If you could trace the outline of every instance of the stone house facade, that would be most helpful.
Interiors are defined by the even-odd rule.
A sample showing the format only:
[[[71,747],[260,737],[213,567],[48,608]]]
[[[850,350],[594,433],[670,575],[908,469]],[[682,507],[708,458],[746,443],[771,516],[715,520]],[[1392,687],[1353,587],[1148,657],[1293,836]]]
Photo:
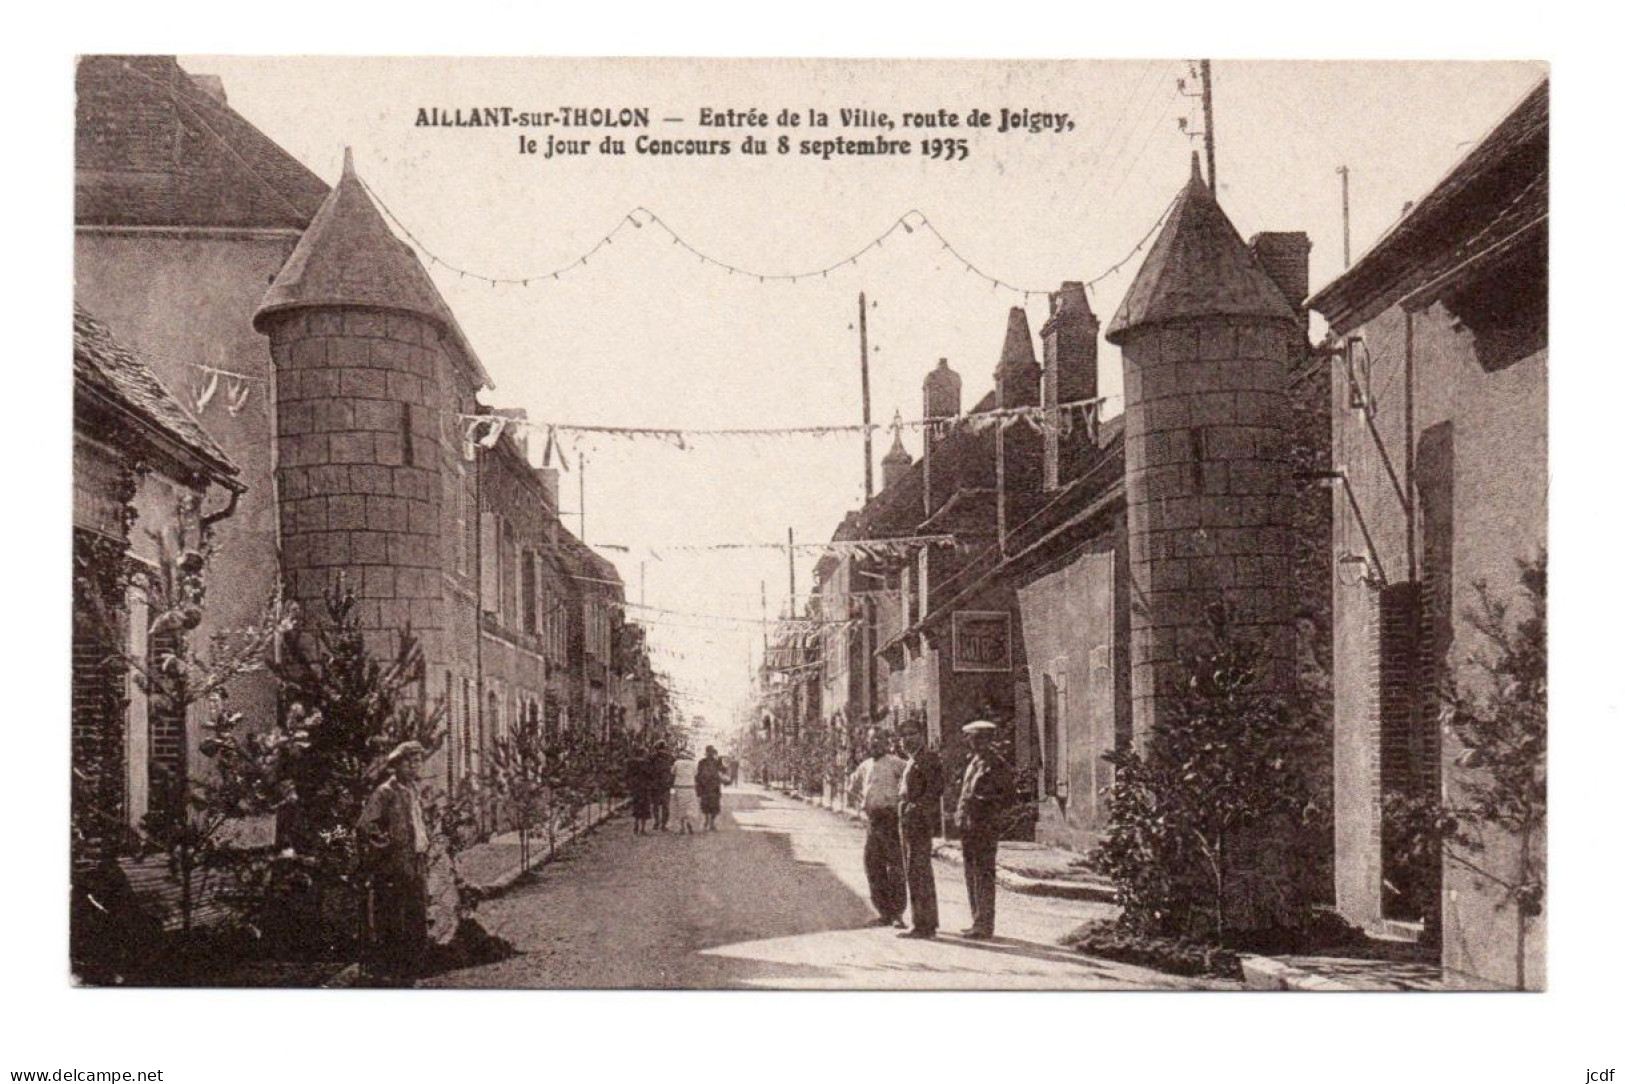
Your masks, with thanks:
[[[478,775],[489,743],[518,717],[540,718],[555,726],[626,719],[621,673],[652,674],[646,660],[616,657],[624,591],[617,571],[559,524],[554,472],[533,467],[512,431],[483,442],[489,376],[415,254],[392,234],[346,154],[342,175],[331,188],[230,108],[218,80],[188,75],[172,57],[86,57],[79,61],[76,142],[75,294],[119,339],[136,347],[162,385],[182,396],[234,471],[235,514],[215,526],[207,611],[196,637],[250,623],[279,581],[308,618],[322,618],[326,592],[340,579],[360,597],[359,614],[377,650],[390,652],[408,624],[421,642],[428,667],[422,703],[444,702],[447,740],[426,775],[451,789]],[[269,720],[278,709],[273,682],[263,675],[241,681],[232,698],[248,719]],[[194,760],[198,719],[179,722],[180,744]],[[76,458],[76,487],[100,468]]]
[[[1470,618],[1479,581],[1497,598],[1516,602],[1520,560],[1534,559],[1546,546],[1548,86],[1543,82],[1349,269],[1308,300],[1328,320],[1335,352],[1330,374],[1335,470],[1335,587],[1336,893],[1339,910],[1356,925],[1437,942],[1447,970],[1471,981],[1510,985],[1519,977],[1517,916],[1486,880],[1451,862],[1423,874],[1399,870],[1384,809],[1398,796],[1449,798],[1463,777],[1457,748],[1440,722],[1440,684],[1448,677],[1473,681],[1471,659],[1489,649]],[[1544,985],[1544,918],[1526,931],[1525,985]],[[1490,838],[1481,859],[1492,870],[1512,860],[1512,841]]]
[[[176,547],[198,548],[204,532],[217,532],[239,507],[245,488],[230,457],[166,389],[143,358],[116,339],[107,327],[80,305],[74,312],[73,556],[74,586],[72,653],[72,808],[75,870],[118,855],[169,784],[180,783],[195,767],[183,717],[139,682],[136,670],[153,666],[164,645],[156,641],[151,603],[130,564],[156,571],[163,545],[174,560]]]

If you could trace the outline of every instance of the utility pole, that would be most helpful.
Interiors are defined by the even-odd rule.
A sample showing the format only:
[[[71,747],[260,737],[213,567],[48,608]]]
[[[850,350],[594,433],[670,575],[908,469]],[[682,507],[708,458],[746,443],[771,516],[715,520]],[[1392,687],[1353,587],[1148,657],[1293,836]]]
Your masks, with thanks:
[[[640,561],[640,589],[639,600],[640,606],[646,607],[646,561]]]
[[[764,668],[767,664],[768,644],[768,617],[766,584],[765,579],[760,582],[761,594],[761,612],[764,660]]]
[[[795,541],[793,527],[787,529],[787,554],[789,569],[790,612],[792,617],[796,616],[796,579],[795,556]]]
[[[1203,59],[1198,62],[1202,86],[1202,98],[1204,117],[1204,131],[1209,189],[1217,199],[1215,141],[1212,88],[1211,60]]]
[[[1338,167],[1336,172],[1340,175],[1341,181],[1343,239],[1343,258],[1345,270],[1350,266],[1351,258],[1350,227],[1349,182],[1349,168],[1346,164]]]
[[[587,458],[584,452],[578,454],[578,537],[581,542],[586,543],[586,524],[585,477],[587,470]]]
[[[862,393],[862,420],[864,428],[863,444],[864,448],[864,490],[866,503],[874,497],[873,481],[871,417],[871,404],[866,314],[867,306],[865,294],[860,290],[858,327],[860,342]]]

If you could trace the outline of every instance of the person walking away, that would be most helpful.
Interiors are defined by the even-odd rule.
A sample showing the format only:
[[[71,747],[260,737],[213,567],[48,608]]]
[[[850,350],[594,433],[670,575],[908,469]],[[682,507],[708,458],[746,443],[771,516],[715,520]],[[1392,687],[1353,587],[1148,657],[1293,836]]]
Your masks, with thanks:
[[[927,939],[935,937],[938,926],[938,910],[932,862],[933,847],[945,785],[944,770],[940,756],[930,748],[923,730],[916,725],[903,730],[903,746],[909,758],[901,780],[899,808],[902,858],[913,928],[901,932],[898,937]]]
[[[1009,768],[992,746],[997,725],[985,720],[977,720],[962,728],[972,754],[964,773],[955,817],[960,831],[965,876],[972,914],[972,925],[963,931],[964,936],[982,941],[994,937],[997,848],[1003,825],[1014,791],[1014,783]]]
[[[671,808],[671,792],[674,780],[673,771],[674,759],[669,753],[667,743],[660,739],[655,745],[653,754],[648,758],[648,783],[654,828],[659,831],[668,831]]]
[[[714,746],[706,746],[704,757],[696,768],[695,782],[700,811],[704,821],[704,831],[717,831],[716,819],[720,812],[725,768]]]
[[[905,926],[903,915],[907,905],[907,891],[903,873],[898,809],[902,776],[907,762],[890,751],[885,735],[877,729],[870,732],[870,756],[857,766],[848,780],[848,790],[859,792],[868,827],[864,853],[865,866],[872,902],[879,916],[870,924],[878,926]]]
[[[647,750],[639,747],[634,749],[627,762],[626,781],[631,803],[634,835],[646,834],[652,811],[650,776],[650,758]]]
[[[671,816],[677,821],[677,830],[684,834],[693,834],[694,828],[693,823],[698,814],[696,787],[697,765],[691,757],[685,756],[675,762],[673,782],[669,792]]]
[[[357,824],[368,891],[367,904],[367,951],[370,963],[380,972],[395,978],[408,977],[419,964],[427,942],[427,899],[426,880],[429,839],[416,784],[426,750],[419,742],[409,741],[399,744],[385,760],[386,779],[368,796]]]

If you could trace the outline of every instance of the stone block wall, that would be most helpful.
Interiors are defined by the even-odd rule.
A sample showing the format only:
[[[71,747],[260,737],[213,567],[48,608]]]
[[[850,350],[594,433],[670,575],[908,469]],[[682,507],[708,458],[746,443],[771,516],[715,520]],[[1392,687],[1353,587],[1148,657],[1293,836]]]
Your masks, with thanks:
[[[1293,418],[1286,390],[1288,366],[1302,354],[1298,328],[1286,321],[1229,321],[1214,319],[1138,329],[1125,339],[1125,457],[1128,516],[1132,711],[1136,741],[1143,741],[1157,721],[1159,699],[1175,693],[1182,684],[1181,658],[1208,643],[1207,608],[1222,600],[1234,625],[1265,642],[1270,662],[1269,684],[1280,691],[1292,688],[1295,665],[1292,576],[1292,493],[1288,458]]]
[[[441,351],[439,331],[422,318],[367,309],[315,309],[278,315],[267,323],[276,368],[278,483],[283,559],[289,595],[308,613],[323,615],[323,594],[341,572],[360,599],[360,619],[375,652],[392,652],[398,643],[397,633],[410,624],[430,661],[443,657],[441,638],[446,625],[442,604],[442,410],[437,377]]]

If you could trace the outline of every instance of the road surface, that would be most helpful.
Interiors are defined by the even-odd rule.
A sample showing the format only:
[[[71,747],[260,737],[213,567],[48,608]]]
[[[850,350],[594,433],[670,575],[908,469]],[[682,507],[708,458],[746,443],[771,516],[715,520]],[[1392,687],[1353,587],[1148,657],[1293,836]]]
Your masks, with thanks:
[[[943,935],[934,941],[899,940],[894,929],[865,926],[872,917],[862,865],[863,828],[846,817],[758,787],[729,788],[718,833],[634,835],[624,817],[606,824],[528,882],[480,905],[478,916],[487,929],[511,942],[520,953],[501,962],[433,976],[423,986],[516,988],[1187,989],[1211,984],[1080,955],[1056,945],[1056,938],[1082,922],[1112,913],[1108,905],[999,893],[997,939],[976,943],[949,934],[970,922],[961,869],[939,860],[936,866]]]

